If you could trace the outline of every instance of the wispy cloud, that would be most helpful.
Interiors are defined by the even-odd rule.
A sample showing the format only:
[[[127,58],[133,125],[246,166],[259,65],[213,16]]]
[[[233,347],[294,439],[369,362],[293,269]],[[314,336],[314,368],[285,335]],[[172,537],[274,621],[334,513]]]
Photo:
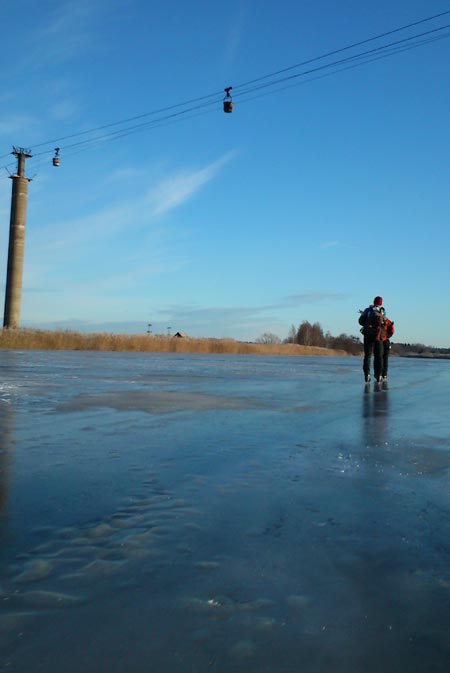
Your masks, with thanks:
[[[39,68],[51,64],[59,64],[78,54],[90,44],[94,28],[93,21],[96,11],[96,4],[83,0],[76,2],[68,2],[58,3],[53,12],[46,15],[46,22],[34,31],[34,40],[29,42],[27,53],[28,53],[29,65],[35,68]]]
[[[50,113],[54,119],[60,120],[64,120],[71,119],[79,113],[81,107],[79,103],[69,97],[59,101],[50,108]]]
[[[95,283],[96,293],[125,291],[129,288],[142,286],[143,280],[155,275],[179,270],[187,264],[183,242],[187,234],[185,230],[176,229],[166,220],[162,221],[159,215],[167,213],[174,207],[181,207],[186,200],[196,194],[216,176],[234,154],[230,153],[205,167],[190,172],[186,170],[168,176],[140,199],[119,200],[105,208],[65,221],[62,227],[60,218],[42,228],[30,230],[28,239],[27,266],[26,274],[29,288],[39,288],[51,284],[51,277],[58,273],[66,279],[79,277],[79,263],[83,262],[87,286],[79,289],[89,294],[89,284]],[[98,257],[98,250],[102,250],[102,257]],[[49,259],[53,260],[51,265],[47,264]]]
[[[348,299],[350,295],[342,293],[338,293],[314,292],[301,294],[291,295],[286,298],[289,304],[294,304],[298,305],[305,304],[312,304],[325,301],[339,301],[343,300]]]
[[[228,322],[244,318],[253,317],[266,312],[267,306],[212,307],[197,307],[190,305],[173,305],[165,309],[160,311],[159,315],[175,316],[184,321],[207,322],[220,320],[228,323]]]
[[[64,228],[57,223],[49,225],[45,228],[30,234],[36,236],[31,247],[37,256],[42,258],[49,254],[57,253],[61,255],[65,249],[73,256],[78,254],[78,249],[82,247],[88,249],[97,244],[103,239],[110,237],[127,226],[133,221],[134,208],[125,203],[109,207],[100,211],[64,222]]]
[[[4,135],[8,140],[16,135],[19,135],[26,131],[27,134],[37,126],[37,121],[28,115],[22,115],[13,115],[7,120],[0,120],[0,137]]]
[[[121,168],[111,173],[104,179],[104,183],[107,184],[117,183],[119,184],[125,181],[131,180],[135,180],[137,178],[143,178],[147,174],[145,168],[134,168],[136,167],[127,167]]]
[[[267,325],[275,325],[278,320],[276,313],[269,311],[267,306],[248,305],[242,306],[204,306],[180,305],[176,304],[157,310],[153,307],[151,318],[155,329],[163,332],[162,327],[171,325],[174,331],[180,330],[196,336],[206,335],[217,336],[234,336],[238,333],[247,334],[248,338],[252,338],[267,329]]]
[[[227,39],[223,41],[226,46],[224,53],[225,64],[228,66],[232,65],[237,59],[239,51],[244,35],[245,27],[245,23],[247,15],[248,4],[246,0],[240,0],[235,14],[232,19],[232,23],[228,32]]]
[[[143,304],[142,297],[125,297],[111,292],[111,287],[107,287],[103,284],[92,294],[92,287],[85,283],[66,287],[62,293],[57,289],[42,296],[27,296],[31,307],[25,306],[26,313],[29,317],[28,324],[36,326],[78,329],[82,331],[107,331],[127,333],[140,333],[145,325],[145,318],[140,323],[133,319],[113,322],[97,321],[96,316],[102,314],[118,315],[123,314],[138,316],[142,313]],[[169,324],[174,332],[178,330],[185,331],[192,335],[234,336],[238,332],[246,334],[251,338],[266,330],[268,325],[275,325],[278,320],[275,313],[268,313],[265,306],[196,307],[191,305],[175,304],[162,308],[152,307],[146,319],[152,322],[154,332],[165,333]],[[49,304],[57,308],[56,313],[63,318],[56,323],[49,315],[55,315],[54,307],[49,313],[48,308]],[[85,319],[72,318],[67,315],[68,306],[74,316],[82,313]]]
[[[219,174],[220,170],[235,156],[236,152],[228,152],[222,157],[210,164],[200,169],[194,169],[190,171],[186,169],[176,171],[151,187],[148,193],[141,199],[126,200],[79,218],[66,221],[63,229],[58,222],[40,231],[40,243],[47,247],[49,251],[58,249],[67,248],[73,249],[77,244],[84,244],[88,238],[91,246],[96,239],[108,238],[116,233],[125,230],[145,228],[158,216],[180,206],[197,193]],[[133,176],[133,169],[123,168],[122,170]],[[117,178],[117,175],[110,178]]]
[[[225,156],[203,168],[191,170],[184,170],[162,181],[152,189],[148,195],[148,199],[153,215],[162,215],[175,208],[178,207],[191,198],[198,192],[208,183],[215,178],[225,165],[235,156],[235,152],[228,152]]]
[[[354,247],[350,245],[336,240],[330,240],[322,243],[321,242],[320,248],[324,249],[341,248],[350,249]]]
[[[269,304],[249,304],[238,306],[198,306],[186,304],[174,304],[153,312],[153,316],[155,323],[170,325],[174,328],[199,335],[234,336],[240,334],[242,338],[252,339],[267,330],[273,331],[283,337],[291,320],[290,316],[297,306],[317,304],[321,302],[328,302],[335,303],[343,301],[350,296],[343,293],[323,292],[313,292],[282,297],[279,302]]]
[[[111,293],[111,288],[102,283],[94,295],[88,293],[90,287],[77,285],[70,289],[69,295],[73,296],[73,302],[68,302],[74,315],[79,315],[80,302],[75,298],[78,290],[82,297],[83,320],[69,318],[62,304],[60,315],[65,317],[57,324],[46,318],[46,304],[44,300],[40,311],[27,311],[35,326],[58,328],[69,328],[87,332],[102,331],[120,333],[144,333],[147,326],[145,320],[152,322],[152,333],[166,333],[169,324],[173,333],[178,330],[183,331],[192,336],[207,336],[241,338],[252,340],[268,329],[283,337],[288,328],[286,319],[283,315],[285,309],[299,303],[310,304],[318,301],[343,299],[345,295],[329,293],[313,293],[283,298],[278,304],[233,306],[198,306],[191,304],[174,304],[162,307],[153,305],[147,315],[141,321],[133,320],[98,322],[94,316],[103,313],[114,315],[123,314],[125,308],[128,315],[139,316],[142,312],[142,296],[125,298],[118,293]],[[67,289],[61,299],[51,297],[51,303],[67,300]],[[40,324],[36,321],[39,315]]]
[[[220,307],[200,307],[189,305],[173,305],[159,311],[159,316],[165,316],[165,320],[178,324],[208,329],[212,325],[227,329],[231,326],[239,325],[240,328],[251,325],[255,330],[260,325],[272,324],[277,322],[284,310],[300,305],[314,304],[325,301],[340,301],[346,299],[348,295],[336,293],[315,293],[293,295],[282,299],[277,303],[269,304]]]

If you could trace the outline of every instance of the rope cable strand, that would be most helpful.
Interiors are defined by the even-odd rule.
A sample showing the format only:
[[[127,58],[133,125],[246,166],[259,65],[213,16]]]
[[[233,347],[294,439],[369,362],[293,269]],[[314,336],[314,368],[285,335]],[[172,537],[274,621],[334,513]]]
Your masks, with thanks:
[[[210,107],[217,104],[218,101],[214,100],[214,101],[197,106],[191,107],[181,111],[152,120],[113,131],[103,135],[69,144],[60,148],[60,149],[68,149],[93,142],[105,141],[109,139],[113,140],[117,137],[122,137],[122,133],[127,136],[129,132],[141,129],[147,127],[160,126],[162,122],[177,118],[183,115],[201,108]],[[36,157],[52,153],[55,150],[42,150],[44,151],[32,155]]]
[[[296,64],[242,83],[234,86],[236,87],[249,85],[268,78],[317,61],[337,54],[345,51],[393,34],[435,19],[450,14],[450,10],[410,23],[363,40],[354,43],[312,58]]]
[[[395,46],[384,53],[378,54],[364,60],[359,60],[337,68],[300,81],[295,82],[259,93],[253,96],[248,96],[249,92],[241,93],[242,98],[240,104],[246,103],[266,96],[273,95],[291,88],[314,81],[335,75],[335,74],[359,67],[430,43],[450,37],[450,33],[421,40],[412,44]],[[122,138],[137,133],[144,127],[158,128],[182,121],[179,117],[180,113],[153,120],[143,124],[137,125],[85,140],[65,146],[65,157],[70,157],[100,146],[105,142]],[[36,168],[46,164],[47,159],[42,158],[50,154],[55,150],[46,150],[32,156],[39,158],[34,166]],[[207,114],[211,111],[204,108],[202,111],[186,116],[186,120]],[[15,168],[15,162],[3,167],[9,174],[0,176],[0,180],[9,178],[11,174],[9,167]],[[191,108],[188,112],[198,108]]]
[[[400,40],[388,43],[372,49],[328,63],[291,75],[273,80],[234,94],[235,98],[242,95],[265,88],[309,74],[334,66],[349,62],[378,52],[383,51],[417,38],[427,36],[450,27],[450,23],[441,27],[437,28]],[[421,42],[416,45],[420,46]]]
[[[138,125],[125,129],[121,129],[106,135],[97,137],[74,143],[65,147],[64,158],[74,156],[82,152],[91,150],[101,146],[105,142],[122,138],[139,132],[143,125]],[[151,125],[151,129],[176,123],[184,120],[176,118],[162,118],[159,120],[154,120],[145,125]],[[38,157],[37,161],[34,165],[35,168],[47,164],[47,159],[45,157],[53,152],[52,150],[46,150],[33,155],[33,159]],[[208,114],[211,110],[204,110],[185,116],[185,120]],[[7,176],[0,176],[0,179],[7,178]],[[11,166],[15,166],[15,164],[8,164]]]
[[[295,85],[333,74],[408,50],[450,36],[446,35],[435,36],[438,32],[450,27],[450,24],[442,26],[398,40],[305,70],[282,77],[276,76],[284,73],[388,36],[449,14],[448,10],[351,44],[307,60],[233,86],[234,97],[244,97],[241,102],[252,100],[260,96],[278,92]],[[199,109],[214,106],[222,101],[223,90],[217,92],[192,98],[186,101],[167,106],[120,120],[62,136],[32,146],[36,148],[52,145],[51,149],[44,150],[32,156],[37,157],[55,152],[53,147],[57,142],[63,151],[75,148],[89,149],[95,144],[114,140],[142,130],[182,120],[183,116]],[[280,88],[280,84],[332,68],[337,68],[333,71]],[[109,132],[80,140],[61,147],[60,141],[75,139],[109,129],[121,127]],[[157,117],[128,127],[124,125],[151,116]],[[247,95],[276,86],[275,91],[262,93],[249,97]],[[434,35],[426,41],[418,39]],[[175,112],[170,112],[181,107],[186,108]],[[158,117],[156,116],[165,112],[171,113]],[[13,164],[9,163],[1,168],[7,168]],[[0,159],[10,155],[8,154],[0,156]],[[275,77],[267,83],[263,81]],[[202,104],[193,106],[193,102]],[[190,117],[198,116],[191,113]]]
[[[282,78],[277,79],[240,92],[235,97],[243,96],[281,83],[323,70],[354,61],[359,60],[358,66],[367,63],[429,43],[438,39],[421,40],[409,45],[405,46],[405,42],[434,33],[450,26],[449,24],[443,27],[412,36],[341,59]],[[161,125],[165,121],[176,118],[200,108],[210,107],[216,104],[220,99],[206,102],[199,106],[195,106],[135,125],[115,130],[108,133],[64,146],[65,150],[101,141],[112,140],[128,135],[137,130]],[[33,156],[39,156],[52,153],[54,149],[41,151]],[[173,109],[180,106],[170,106],[161,110]],[[339,72],[347,68],[336,69],[332,74]],[[206,96],[194,100],[206,99],[212,96]],[[378,53],[377,57],[368,59],[376,53]],[[133,118],[141,118],[148,115],[141,115]],[[384,50],[386,54],[378,55]],[[75,133],[69,137],[76,137]],[[101,127],[105,128],[111,124]],[[252,99],[258,98],[255,95]]]
[[[128,118],[89,129],[57,138],[34,145],[34,147],[41,147],[49,144],[53,144],[60,141],[84,135],[122,124],[149,116],[154,115],[186,105],[220,95],[222,92],[217,92],[213,94],[209,94],[188,100],[189,101],[182,102],[144,113]]]
[[[326,73],[324,76],[338,73],[338,72],[394,55],[449,36],[435,36],[426,40],[417,40],[417,38],[433,34],[450,26],[446,26],[419,34],[378,47],[304,71],[251,88],[235,95],[236,96],[245,96],[256,91],[278,85],[278,84],[334,67],[358,61],[352,65],[337,69],[330,73]],[[202,108],[210,107],[218,103],[219,99],[210,102],[206,102],[199,106],[195,106],[151,120],[127,127],[118,129],[96,137],[78,141],[65,146],[65,150],[95,143],[99,143],[124,137],[145,128],[159,127],[170,120],[174,121],[186,114]],[[43,151],[33,156],[38,156],[52,153],[53,149]],[[404,44],[414,39],[417,41],[411,44]],[[311,81],[320,77],[304,81]],[[252,100],[259,96],[252,96]],[[176,106],[170,106],[171,110]]]
[[[385,53],[381,54],[356,62],[351,63],[345,66],[308,78],[304,80],[291,83],[284,86],[280,86],[270,91],[266,90],[265,92],[257,94],[253,96],[249,96],[245,93],[241,94],[240,105],[256,99],[275,94],[282,91],[304,84],[328,77],[352,69],[387,58],[390,56],[402,53],[426,44],[450,37],[450,33],[444,35],[436,36],[427,40],[423,40],[419,43],[395,48]]]

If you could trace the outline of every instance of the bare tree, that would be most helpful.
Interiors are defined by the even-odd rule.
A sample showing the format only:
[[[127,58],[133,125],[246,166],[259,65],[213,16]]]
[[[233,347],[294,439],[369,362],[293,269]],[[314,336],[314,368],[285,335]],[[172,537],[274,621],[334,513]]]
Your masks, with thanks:
[[[264,332],[261,336],[256,339],[256,343],[267,344],[279,344],[281,343],[281,339],[276,335],[270,332]]]
[[[297,330],[293,324],[292,324],[285,342],[288,343],[293,343],[293,344],[297,343]]]

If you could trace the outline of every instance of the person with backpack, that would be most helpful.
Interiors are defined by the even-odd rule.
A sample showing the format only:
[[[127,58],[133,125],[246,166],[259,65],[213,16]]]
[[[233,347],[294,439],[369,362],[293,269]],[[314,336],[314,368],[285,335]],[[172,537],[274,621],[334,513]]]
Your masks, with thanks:
[[[394,335],[395,331],[394,322],[387,317],[384,307],[382,307],[381,312],[383,316],[384,320],[385,335],[383,341],[382,373],[382,379],[385,383],[387,380],[388,372],[389,352],[391,348],[390,338]]]
[[[383,366],[383,354],[384,348],[383,344],[385,339],[386,333],[383,311],[383,300],[381,296],[376,296],[371,305],[362,311],[358,322],[361,326],[361,332],[363,335],[364,351],[363,370],[366,383],[370,381],[370,373],[372,354],[373,358],[374,377],[376,382],[382,382]]]

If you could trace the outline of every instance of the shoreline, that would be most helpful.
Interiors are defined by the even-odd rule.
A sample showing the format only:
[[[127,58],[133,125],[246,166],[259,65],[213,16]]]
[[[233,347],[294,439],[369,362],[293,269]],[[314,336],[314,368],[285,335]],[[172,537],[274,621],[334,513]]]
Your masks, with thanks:
[[[74,331],[44,331],[24,328],[16,330],[3,330],[0,334],[0,350],[50,350],[129,352],[163,352],[237,354],[275,355],[296,356],[343,356],[354,355],[343,350],[287,343],[283,344],[266,344],[239,341],[229,338],[200,338],[157,335],[135,335],[104,333],[82,333]]]

